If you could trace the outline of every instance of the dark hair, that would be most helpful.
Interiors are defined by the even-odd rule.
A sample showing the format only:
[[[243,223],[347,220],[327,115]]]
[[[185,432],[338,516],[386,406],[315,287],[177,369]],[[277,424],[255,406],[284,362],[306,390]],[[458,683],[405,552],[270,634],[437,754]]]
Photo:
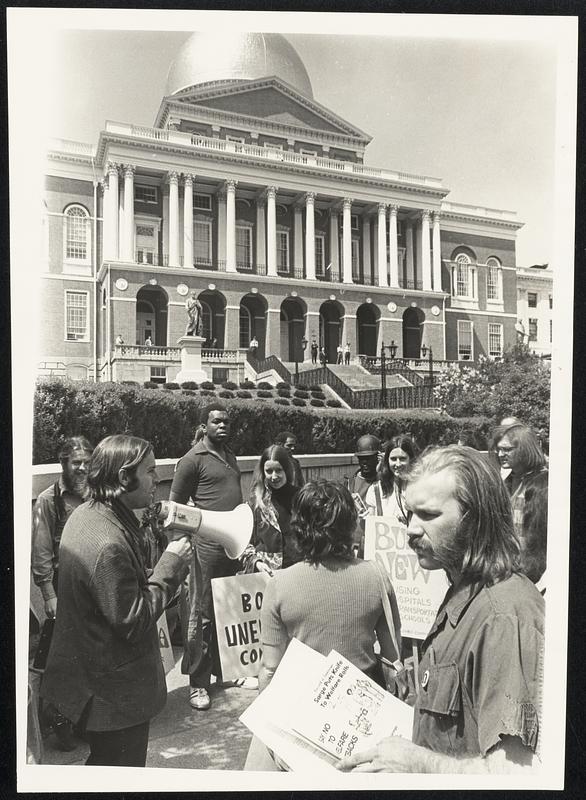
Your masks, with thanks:
[[[455,485],[454,496],[460,508],[463,518],[449,555],[451,564],[445,564],[461,573],[465,579],[490,585],[519,571],[519,544],[514,532],[510,499],[499,472],[491,460],[473,448],[456,445],[444,447],[428,447],[404,474],[407,485],[426,475],[436,475],[442,471],[451,472]]]
[[[285,473],[288,485],[294,486],[294,465],[288,450],[280,445],[272,445],[264,450],[254,470],[250,487],[250,501],[253,509],[262,505],[266,490],[264,468],[267,461],[272,460],[278,461],[281,465]]]
[[[283,431],[276,435],[274,440],[276,445],[284,445],[288,438],[292,438],[297,439],[297,436],[293,432],[289,431]]]
[[[152,445],[146,440],[132,436],[120,434],[109,436],[102,440],[94,450],[88,471],[87,482],[92,501],[109,502],[121,496],[126,491],[132,491],[132,485],[137,467],[152,450]],[[128,474],[131,482],[128,490],[120,484],[119,472],[123,468]]]
[[[290,528],[296,539],[304,558],[311,563],[319,564],[328,556],[351,558],[353,537],[357,524],[357,512],[350,493],[346,487],[341,484],[323,479],[307,482],[294,499]]]
[[[207,425],[210,413],[214,411],[227,412],[226,406],[220,402],[212,402],[202,407],[200,411],[200,423],[203,425]]]
[[[523,512],[523,526],[521,540],[521,572],[536,584],[546,570],[547,544],[548,481],[548,472],[544,470],[534,476],[525,490],[525,500]]]
[[[392,493],[395,479],[392,471],[388,463],[388,458],[390,453],[393,449],[400,448],[409,456],[410,462],[414,460],[418,453],[418,448],[413,438],[410,434],[400,434],[393,437],[385,443],[384,454],[379,470],[379,478],[383,496],[388,496]]]
[[[494,449],[497,450],[499,442],[507,435],[511,443],[516,449],[516,454],[521,470],[522,474],[526,474],[538,471],[545,466],[545,457],[542,450],[538,436],[529,426],[521,423],[497,429],[498,436],[493,437]]]
[[[74,452],[79,450],[87,452],[91,455],[94,449],[85,436],[76,436],[65,439],[61,446],[58,455],[59,462],[63,465],[70,457]]]

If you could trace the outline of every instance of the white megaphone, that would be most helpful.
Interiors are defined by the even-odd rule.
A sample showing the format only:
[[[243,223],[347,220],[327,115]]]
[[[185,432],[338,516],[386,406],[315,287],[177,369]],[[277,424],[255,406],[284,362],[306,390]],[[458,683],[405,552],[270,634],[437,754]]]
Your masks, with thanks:
[[[164,529],[171,528],[182,531],[190,538],[195,532],[201,537],[222,546],[230,559],[238,559],[243,553],[250,541],[253,529],[253,513],[249,505],[241,504],[231,511],[223,512],[204,510],[189,505],[185,505],[171,501],[160,501],[155,506],[155,513],[162,522]]]

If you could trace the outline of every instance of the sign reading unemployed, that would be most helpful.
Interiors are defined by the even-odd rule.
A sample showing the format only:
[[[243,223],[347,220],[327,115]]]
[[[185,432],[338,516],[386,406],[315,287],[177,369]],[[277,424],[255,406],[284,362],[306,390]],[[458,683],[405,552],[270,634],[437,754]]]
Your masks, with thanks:
[[[370,516],[366,519],[365,538],[365,559],[378,561],[387,572],[395,590],[401,618],[401,636],[417,639],[424,639],[432,626],[439,606],[449,586],[444,570],[425,570],[419,564],[417,556],[409,547],[406,528],[394,522],[391,517],[377,516]]]
[[[233,680],[244,677],[258,676],[261,653],[261,626],[260,619],[264,590],[269,577],[266,573],[255,573],[231,577],[211,579],[219,653],[224,680]]]

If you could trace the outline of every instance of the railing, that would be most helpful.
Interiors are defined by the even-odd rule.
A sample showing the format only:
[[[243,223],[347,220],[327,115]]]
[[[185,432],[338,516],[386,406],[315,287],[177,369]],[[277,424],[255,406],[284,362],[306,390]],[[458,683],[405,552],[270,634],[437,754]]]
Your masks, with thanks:
[[[164,254],[161,258],[157,252],[148,253],[141,251],[137,251],[135,254],[135,262],[140,265],[151,266],[168,266],[168,255]]]
[[[93,145],[72,140],[57,138],[48,139],[47,148],[49,152],[62,152],[91,157],[95,156],[95,149]]]
[[[257,359],[249,350],[246,356],[248,362],[257,373],[273,370],[280,376],[282,380],[289,383],[293,383],[293,376],[289,371],[277,357],[273,355],[261,360]]]
[[[416,280],[406,280],[400,277],[399,280],[399,287],[404,289],[419,290],[423,290],[423,285],[422,281]]]
[[[391,181],[423,185],[443,189],[442,180],[434,177],[372,167],[368,167],[360,163],[321,157],[305,156],[289,151],[273,150],[256,145],[236,143],[210,137],[172,130],[153,129],[148,127],[108,121],[106,125],[106,132],[113,133],[182,145],[194,148],[273,161],[339,173],[347,173]]]
[[[340,271],[333,268],[328,268],[324,272],[316,273],[317,280],[326,282],[339,283],[341,282],[341,278]]]
[[[144,359],[157,360],[180,361],[180,348],[173,347],[138,345],[116,344],[114,347],[114,358],[121,358]]]
[[[213,348],[211,349],[207,348],[201,349],[201,356],[202,360],[206,361],[222,363],[235,363],[243,359],[239,350],[224,350]]]

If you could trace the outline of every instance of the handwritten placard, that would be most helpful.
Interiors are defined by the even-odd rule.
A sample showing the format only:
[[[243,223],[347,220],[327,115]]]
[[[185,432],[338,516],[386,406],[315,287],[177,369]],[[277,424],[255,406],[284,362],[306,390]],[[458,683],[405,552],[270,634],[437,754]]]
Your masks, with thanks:
[[[419,565],[418,557],[408,545],[407,530],[390,517],[378,516],[369,516],[366,521],[365,536],[365,559],[377,561],[387,572],[395,590],[401,618],[401,630],[402,636],[423,640],[427,635],[435,619],[436,614],[448,588],[448,580],[443,570],[426,570]]]
[[[245,575],[212,579],[212,586],[219,654],[222,668],[222,674],[225,680],[234,680],[239,678],[257,676],[259,671],[261,654],[261,624],[260,619],[264,590],[269,577],[266,573],[254,573]]]

